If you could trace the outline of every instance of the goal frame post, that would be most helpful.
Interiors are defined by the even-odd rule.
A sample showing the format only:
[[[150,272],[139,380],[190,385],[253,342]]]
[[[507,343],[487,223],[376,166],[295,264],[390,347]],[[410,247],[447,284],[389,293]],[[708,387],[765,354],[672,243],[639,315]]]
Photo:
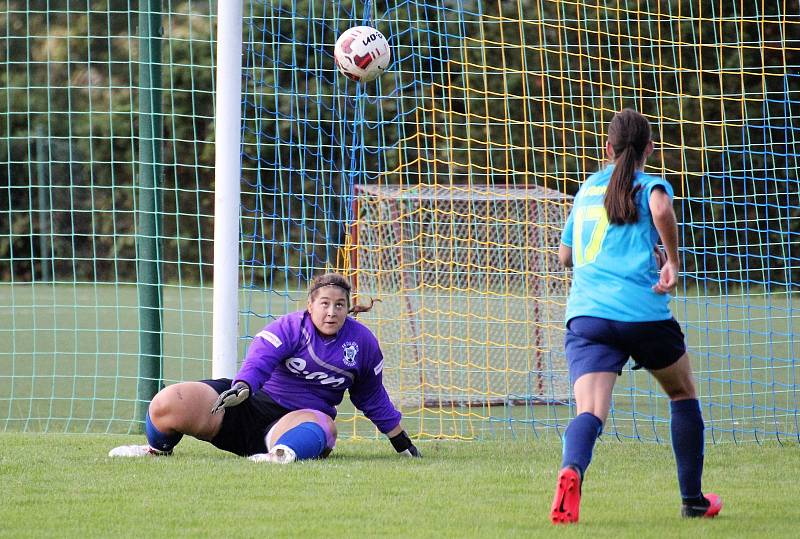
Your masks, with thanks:
[[[241,126],[243,2],[239,0],[218,2],[217,26],[218,30],[215,117],[215,158],[213,275],[212,356],[212,378],[234,377],[237,369],[238,339],[238,307],[239,285],[238,276],[240,237],[241,152]]]

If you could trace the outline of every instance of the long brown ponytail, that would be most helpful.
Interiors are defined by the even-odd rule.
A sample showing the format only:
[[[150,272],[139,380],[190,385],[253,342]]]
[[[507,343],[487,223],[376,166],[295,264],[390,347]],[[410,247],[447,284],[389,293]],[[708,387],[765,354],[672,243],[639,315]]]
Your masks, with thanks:
[[[651,133],[649,121],[641,114],[631,109],[626,108],[616,114],[609,125],[608,134],[608,140],[613,149],[615,165],[605,196],[604,205],[609,221],[614,224],[635,223],[638,219],[638,212],[635,200],[635,191],[632,185],[637,166],[642,163],[645,150],[651,141]]]

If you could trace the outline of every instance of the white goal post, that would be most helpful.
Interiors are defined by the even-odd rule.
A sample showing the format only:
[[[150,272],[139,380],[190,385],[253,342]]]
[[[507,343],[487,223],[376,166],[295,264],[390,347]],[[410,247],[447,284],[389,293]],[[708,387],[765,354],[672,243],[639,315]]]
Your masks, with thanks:
[[[218,2],[217,26],[218,30],[215,123],[215,175],[213,315],[212,352],[212,378],[234,377],[237,369],[238,321],[238,277],[240,234],[241,122],[243,5],[240,0]]]

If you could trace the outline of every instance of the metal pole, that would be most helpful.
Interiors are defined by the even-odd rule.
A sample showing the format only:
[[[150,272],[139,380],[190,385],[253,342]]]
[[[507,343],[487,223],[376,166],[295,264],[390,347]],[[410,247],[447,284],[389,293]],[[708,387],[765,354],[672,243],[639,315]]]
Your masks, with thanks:
[[[142,0],[139,4],[139,158],[137,223],[138,227],[136,237],[137,249],[140,332],[140,349],[136,417],[143,419],[153,397],[160,389],[162,381],[162,296],[160,266],[161,256],[161,219],[162,153],[161,147],[163,128],[161,98],[162,79],[161,74],[161,38],[163,34],[161,23],[161,0]]]
[[[240,146],[241,130],[242,54],[242,0],[237,0],[218,1],[217,86],[215,129],[215,196],[213,306],[212,378],[233,377],[236,372],[238,329],[238,290],[240,186],[241,168]]]
[[[38,223],[41,278],[42,282],[47,282],[51,281],[50,234],[50,221],[49,217],[50,211],[49,198],[49,179],[46,173],[46,163],[48,162],[45,151],[45,133],[43,128],[40,124],[36,129],[36,134],[35,138],[38,184]]]

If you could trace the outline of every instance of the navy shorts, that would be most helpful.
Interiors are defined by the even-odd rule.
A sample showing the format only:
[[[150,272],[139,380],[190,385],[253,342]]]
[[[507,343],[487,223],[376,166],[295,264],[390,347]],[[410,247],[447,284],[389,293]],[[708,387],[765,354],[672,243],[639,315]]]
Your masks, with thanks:
[[[262,391],[254,391],[247,400],[236,406],[225,408],[222,424],[219,433],[209,442],[218,448],[242,456],[246,456],[267,452],[265,437],[270,428],[282,417],[292,411],[277,404],[269,395]],[[210,386],[219,394],[231,388],[232,379],[223,379],[200,380]]]
[[[680,327],[674,318],[662,321],[640,322],[622,322],[587,316],[574,317],[568,322],[565,340],[565,350],[572,384],[584,374],[596,372],[615,372],[620,375],[626,362],[631,358],[640,366],[650,370],[657,370],[665,368],[677,362],[686,352],[685,339]]]

